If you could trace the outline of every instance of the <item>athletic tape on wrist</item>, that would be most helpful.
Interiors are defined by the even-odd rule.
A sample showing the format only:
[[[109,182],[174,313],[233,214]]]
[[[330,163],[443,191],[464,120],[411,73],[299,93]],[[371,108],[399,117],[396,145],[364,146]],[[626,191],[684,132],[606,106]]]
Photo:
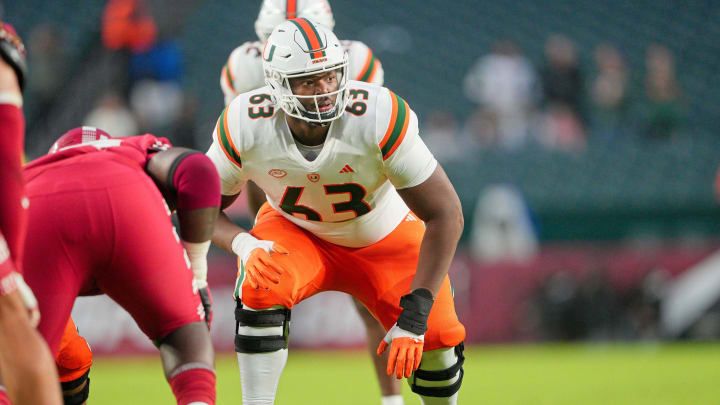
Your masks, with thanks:
[[[257,242],[259,240],[247,232],[239,232],[233,239],[231,246],[233,252],[239,257],[243,260],[245,260],[248,253],[252,250],[257,247],[253,242]]]
[[[182,240],[181,242],[188,256],[195,280],[201,284],[207,284],[207,255],[211,242],[209,240],[204,242],[194,243]],[[204,287],[203,285],[198,285],[198,289]]]

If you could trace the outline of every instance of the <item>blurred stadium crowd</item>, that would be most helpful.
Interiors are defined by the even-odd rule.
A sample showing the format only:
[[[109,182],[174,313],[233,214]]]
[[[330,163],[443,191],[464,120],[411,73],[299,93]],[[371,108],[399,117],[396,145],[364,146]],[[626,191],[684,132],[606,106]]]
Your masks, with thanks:
[[[716,297],[681,331],[663,324],[663,301],[675,280],[706,258],[719,245],[720,211],[712,192],[719,154],[717,112],[720,82],[713,80],[720,65],[720,6],[711,1],[524,1],[512,4],[473,0],[416,2],[371,1],[333,3],[338,36],[363,40],[384,64],[386,85],[403,95],[420,117],[422,137],[446,169],[463,202],[467,226],[453,272],[457,285],[458,309],[473,341],[556,339],[612,339],[680,337],[720,338],[720,306]],[[2,19],[14,24],[27,43],[30,69],[25,108],[28,125],[26,149],[29,160],[45,153],[53,139],[79,122],[105,129],[116,137],[147,132],[168,137],[174,144],[206,150],[211,141],[212,128],[223,103],[218,76],[231,49],[254,36],[252,26],[260,3],[219,0],[88,0],[80,7],[67,0],[0,1]],[[247,222],[241,206],[235,219]]]

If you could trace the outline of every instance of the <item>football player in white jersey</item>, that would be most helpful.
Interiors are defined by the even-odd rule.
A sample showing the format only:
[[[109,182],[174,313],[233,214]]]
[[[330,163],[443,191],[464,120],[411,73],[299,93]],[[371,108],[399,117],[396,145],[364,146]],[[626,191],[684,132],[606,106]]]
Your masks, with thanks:
[[[259,40],[246,42],[232,51],[220,74],[220,86],[224,95],[226,107],[238,95],[265,86],[261,54],[264,46],[274,27],[287,20],[298,17],[304,17],[319,23],[332,30],[335,23],[331,8],[327,0],[264,0],[255,23],[255,30]],[[385,330],[357,300],[353,300],[366,329],[366,341],[374,366],[381,392],[381,405],[403,405],[400,381],[386,375],[384,371],[387,355],[375,356],[375,343],[385,335]],[[376,84],[382,87],[384,79],[384,72],[381,63],[374,55],[369,47],[361,41],[346,40],[340,42],[348,54],[348,64],[349,78]],[[266,200],[265,193],[252,182],[248,182],[245,189],[251,218],[255,217],[260,207]]]
[[[223,208],[229,206],[249,179],[254,182],[268,195],[250,234],[221,214],[212,237],[216,245],[238,255],[239,271],[235,290],[237,331],[235,339],[245,405],[272,404],[287,357],[288,324],[293,305],[323,290],[346,291],[362,303],[388,332],[378,345],[378,355],[390,348],[386,372],[401,380],[404,376],[425,405],[456,404],[462,377],[464,327],[457,319],[447,272],[464,225],[459,199],[446,175],[418,135],[418,119],[405,101],[386,88],[348,79],[347,54],[330,29],[304,18],[294,18],[275,27],[262,52],[266,86],[237,96],[221,114],[207,155],[215,162],[222,182]]]

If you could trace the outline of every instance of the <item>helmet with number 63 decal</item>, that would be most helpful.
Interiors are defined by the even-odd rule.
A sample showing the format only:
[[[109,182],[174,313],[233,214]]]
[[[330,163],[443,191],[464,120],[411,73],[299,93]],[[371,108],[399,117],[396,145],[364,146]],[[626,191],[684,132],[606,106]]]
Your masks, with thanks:
[[[331,9],[327,0],[264,0],[260,9],[259,14],[255,22],[255,30],[258,37],[262,42],[266,42],[275,27],[285,21],[296,18],[307,18],[323,25],[332,30],[335,23]]]
[[[335,34],[326,27],[304,18],[299,18],[284,22],[275,28],[265,45],[263,52],[263,66],[266,84],[271,87],[271,94],[274,103],[290,116],[322,125],[326,125],[342,116],[348,99],[347,72],[348,56]],[[332,71],[337,71],[337,89],[324,94],[302,95],[293,94],[290,84],[290,79],[304,77]],[[324,107],[321,113],[321,101],[325,104],[327,99],[335,101],[331,108]],[[303,101],[307,105],[310,100],[311,109],[305,108]]]

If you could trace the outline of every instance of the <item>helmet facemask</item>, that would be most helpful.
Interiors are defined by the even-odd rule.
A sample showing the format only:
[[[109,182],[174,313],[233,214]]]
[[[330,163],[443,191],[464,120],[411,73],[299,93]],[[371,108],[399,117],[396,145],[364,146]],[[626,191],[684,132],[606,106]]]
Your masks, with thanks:
[[[341,117],[348,101],[348,56],[336,36],[328,29],[307,19],[288,20],[274,30],[263,51],[263,64],[266,84],[270,87],[273,102],[289,116],[322,126],[329,125],[332,121]],[[292,89],[291,80],[321,74],[335,71],[337,88],[324,94],[295,94]],[[328,109],[328,97],[331,103]]]
[[[267,82],[271,87],[276,104],[289,116],[320,125],[328,125],[332,121],[341,117],[344,112],[348,100],[347,71],[347,57],[339,64],[311,72],[287,73],[273,72]],[[293,93],[290,80],[293,79],[316,75],[320,73],[336,71],[337,89],[324,94],[298,95]],[[320,106],[326,102],[326,98],[330,98],[331,103],[334,96],[335,100],[330,110],[320,112]],[[307,108],[303,103],[307,104],[311,101]]]

